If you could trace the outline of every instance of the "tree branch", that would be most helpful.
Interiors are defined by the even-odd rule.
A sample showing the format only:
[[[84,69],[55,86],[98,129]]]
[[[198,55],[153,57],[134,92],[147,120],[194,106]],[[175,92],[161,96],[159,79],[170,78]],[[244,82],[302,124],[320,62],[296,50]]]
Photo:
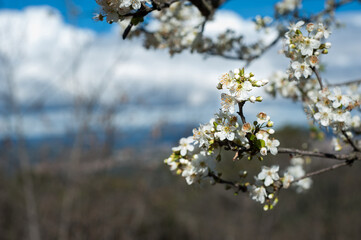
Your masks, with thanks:
[[[352,161],[344,161],[346,162],[336,164],[329,167],[325,168],[315,171],[311,172],[307,174],[302,177],[296,179],[291,182],[292,183],[290,184],[295,183],[303,179],[317,175],[327,172],[331,171],[344,166],[351,165],[352,163]]]
[[[358,85],[361,84],[361,79],[357,79],[359,80],[354,80],[345,82],[332,84],[328,84],[328,86],[332,87],[341,86],[346,86],[356,84]]]
[[[348,143],[352,146],[353,150],[357,152],[361,152],[360,150],[355,144],[350,137],[349,137],[345,131],[342,131],[343,136],[345,137]]]
[[[223,179],[217,176],[212,172],[210,172],[209,171],[208,176],[213,178],[217,184],[218,183],[225,184],[231,187],[232,187],[237,190],[237,192],[241,191],[243,192],[247,192],[247,187],[245,185],[241,185],[241,184],[226,180]]]
[[[361,160],[361,154],[357,152],[355,152],[347,154],[338,154],[321,152],[313,151],[306,151],[297,149],[285,148],[278,148],[278,153],[287,153],[293,155],[298,155],[315,157],[333,159],[343,161],[352,161]]]
[[[323,89],[323,85],[322,80],[317,69],[314,67],[311,68],[312,70],[315,74],[320,85],[321,91]]]
[[[246,119],[243,113],[243,108],[246,102],[247,101],[241,101],[243,102],[238,102],[239,112],[237,112],[241,118],[243,124],[247,123],[246,122]]]
[[[173,0],[159,4],[154,1],[152,1],[152,7],[149,7],[143,3],[141,9],[137,11],[134,13],[130,13],[120,16],[121,17],[125,17],[142,18],[144,17],[153,11],[158,10],[156,11],[161,11],[162,9],[169,8],[173,3],[178,2],[183,0]],[[129,33],[133,25],[133,24],[131,21],[129,24],[122,35],[123,39],[125,39]]]

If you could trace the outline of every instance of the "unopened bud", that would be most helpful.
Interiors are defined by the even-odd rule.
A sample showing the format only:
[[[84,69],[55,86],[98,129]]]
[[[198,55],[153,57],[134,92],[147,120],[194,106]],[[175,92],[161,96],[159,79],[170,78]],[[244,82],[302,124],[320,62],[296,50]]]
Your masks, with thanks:
[[[273,121],[268,121],[267,126],[268,127],[273,127],[274,124]]]
[[[331,48],[331,43],[330,42],[326,42],[325,45],[325,47],[328,48],[326,49]]]
[[[321,52],[324,54],[328,54],[328,50],[326,49],[325,49]]]
[[[265,85],[269,83],[269,80],[267,79],[262,79],[261,81],[263,85]]]
[[[275,130],[273,129],[269,129],[268,132],[270,134],[274,134],[275,132]]]
[[[262,96],[258,96],[256,99],[257,102],[262,102],[263,101],[263,97]]]
[[[243,178],[247,176],[247,171],[242,171],[242,169],[239,173],[239,175],[242,179]]]
[[[288,46],[292,49],[295,49],[296,48],[295,44],[291,44]]]
[[[249,96],[249,101],[253,103],[256,101],[256,97],[255,96],[251,96],[250,98]]]
[[[263,86],[262,85],[262,82],[260,81],[256,81],[254,84],[254,86],[259,87]]]
[[[314,29],[314,24],[312,23],[308,23],[310,24],[307,24],[306,28],[308,32],[312,32]]]

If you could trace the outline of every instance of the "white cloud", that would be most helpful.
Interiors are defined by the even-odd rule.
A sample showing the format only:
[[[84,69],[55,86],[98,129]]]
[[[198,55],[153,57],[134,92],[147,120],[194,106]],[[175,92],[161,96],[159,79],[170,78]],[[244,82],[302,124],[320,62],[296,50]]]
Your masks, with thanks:
[[[129,101],[117,115],[116,120],[119,125],[129,127],[151,126],[160,122],[177,123],[199,123],[207,121],[219,107],[220,96],[215,87],[219,76],[228,70],[243,66],[242,62],[213,57],[204,60],[202,56],[186,53],[170,58],[166,51],[144,50],[140,41],[121,41],[118,31],[105,35],[99,35],[89,30],[79,29],[65,24],[57,12],[46,7],[40,8],[29,8],[22,11],[0,11],[0,56],[6,56],[10,62],[12,69],[1,64],[0,74],[13,73],[17,97],[24,105],[39,99],[48,106],[70,104],[75,100],[74,96],[80,96],[84,99],[90,99],[99,93],[100,103],[120,102],[125,92]],[[323,57],[331,71],[331,75],[324,75],[329,79],[360,76],[360,69],[358,59],[361,53],[358,46],[361,32],[357,22],[361,14],[341,16],[351,27],[335,31],[334,36],[331,40],[333,45],[328,56]],[[249,117],[254,117],[257,112],[262,111],[268,112],[276,123],[305,123],[306,119],[300,106],[277,100],[274,105],[265,103],[246,106]],[[245,34],[247,41],[253,41],[261,35],[254,33],[254,24],[230,12],[222,11],[217,14],[214,22],[207,25],[206,33],[211,35],[227,26]],[[55,128],[30,127],[35,125],[40,116],[34,115],[25,118],[27,134],[58,133],[72,123],[68,108],[58,108],[47,113],[49,121]],[[267,78],[273,71],[287,69],[288,60],[278,54],[279,44],[253,63],[248,70],[254,72],[258,78]],[[1,88],[6,90],[6,82],[1,82]],[[341,69],[339,73],[334,69]]]

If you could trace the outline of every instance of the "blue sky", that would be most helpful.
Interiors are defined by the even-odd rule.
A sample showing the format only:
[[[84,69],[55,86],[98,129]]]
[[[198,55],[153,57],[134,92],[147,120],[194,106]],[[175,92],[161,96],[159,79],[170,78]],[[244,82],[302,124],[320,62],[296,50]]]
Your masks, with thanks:
[[[110,25],[104,22],[94,22],[92,19],[93,13],[98,12],[98,6],[94,0],[53,0],[49,1],[45,0],[0,0],[0,8],[22,9],[28,6],[39,5],[49,5],[59,10],[67,22],[82,28],[90,28],[98,32],[105,32],[110,31],[111,27]],[[221,8],[235,11],[245,18],[251,18],[257,15],[273,15],[273,7],[277,0],[256,0],[252,1],[230,0]],[[324,0],[304,0],[303,3],[304,9],[309,12],[319,11],[324,5]],[[340,11],[361,11],[361,4],[353,3],[341,8]],[[75,9],[75,15],[69,14],[68,9]]]

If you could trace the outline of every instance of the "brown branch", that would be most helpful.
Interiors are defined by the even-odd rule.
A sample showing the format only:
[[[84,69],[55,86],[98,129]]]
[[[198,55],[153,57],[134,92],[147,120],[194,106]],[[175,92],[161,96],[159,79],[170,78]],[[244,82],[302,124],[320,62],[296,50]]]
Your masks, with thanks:
[[[229,55],[221,52],[212,51],[213,48],[209,49],[204,53],[211,56],[219,56],[226,59],[233,60],[242,60],[246,61],[246,65],[244,66],[249,66],[250,63],[261,56],[276,44],[283,36],[285,32],[286,31],[280,31],[278,36],[269,44],[267,46],[263,47],[260,53],[247,57],[246,57],[241,54],[237,56],[233,55]],[[240,51],[241,53],[243,52],[241,51]]]
[[[323,89],[323,85],[322,80],[318,71],[315,67],[310,68],[312,69],[312,70],[315,74],[320,85],[321,91]]]
[[[345,137],[347,141],[352,147],[355,152],[361,152],[360,150],[355,144],[352,140],[347,134],[345,131],[342,131],[343,136]]]
[[[137,11],[133,13],[129,13],[124,15],[119,16],[121,17],[125,17],[142,18],[149,14],[150,13],[156,10],[159,11],[166,8],[169,8],[173,3],[181,1],[182,0],[172,0],[170,1],[159,4],[154,1],[152,1],[152,7],[148,7],[147,5],[143,4],[142,3],[142,7]],[[124,40],[126,38],[130,31],[133,26],[133,24],[131,21],[125,30],[122,36]]]
[[[318,18],[327,14],[329,14],[333,11],[339,8],[344,5],[348,4],[352,2],[357,2],[357,0],[342,0],[338,2],[333,2],[332,8],[327,8],[317,14],[316,14],[312,16],[308,19],[305,20],[310,21],[314,21],[318,19]]]
[[[333,159],[341,161],[350,161],[361,160],[361,154],[357,152],[355,152],[347,154],[338,154],[321,152],[313,151],[306,151],[297,149],[285,148],[278,148],[278,153],[286,153],[294,155],[298,155],[323,158]]]
[[[361,84],[361,79],[359,79],[357,80],[349,81],[345,82],[332,84],[328,84],[328,86],[332,87],[341,86],[346,86],[356,84],[358,85]]]
[[[311,172],[307,174],[302,177],[296,179],[291,182],[291,184],[299,181],[306,178],[321,174],[327,172],[331,171],[344,166],[351,165],[352,163],[352,161],[344,161],[346,162],[336,164],[329,167],[325,168],[315,171]]]
[[[197,7],[200,12],[205,18],[209,18],[215,11],[218,7],[220,7],[223,3],[227,1],[228,0],[190,0],[190,1],[193,5]]]
[[[214,179],[216,183],[226,184],[228,186],[232,187],[238,191],[247,192],[247,187],[245,185],[241,185],[241,184],[226,180],[223,179],[217,176],[212,172],[210,172],[209,171],[208,176],[213,178]]]
[[[247,123],[246,122],[245,116],[244,116],[243,112],[243,108],[246,102],[247,101],[241,101],[243,102],[238,102],[239,112],[237,112],[241,118],[243,124]]]
[[[248,61],[246,62],[246,66],[250,66],[248,65],[254,60],[258,58],[271,48],[284,36],[285,32],[284,30],[280,30],[278,36],[268,45],[262,49],[260,53],[252,56],[244,60]]]

